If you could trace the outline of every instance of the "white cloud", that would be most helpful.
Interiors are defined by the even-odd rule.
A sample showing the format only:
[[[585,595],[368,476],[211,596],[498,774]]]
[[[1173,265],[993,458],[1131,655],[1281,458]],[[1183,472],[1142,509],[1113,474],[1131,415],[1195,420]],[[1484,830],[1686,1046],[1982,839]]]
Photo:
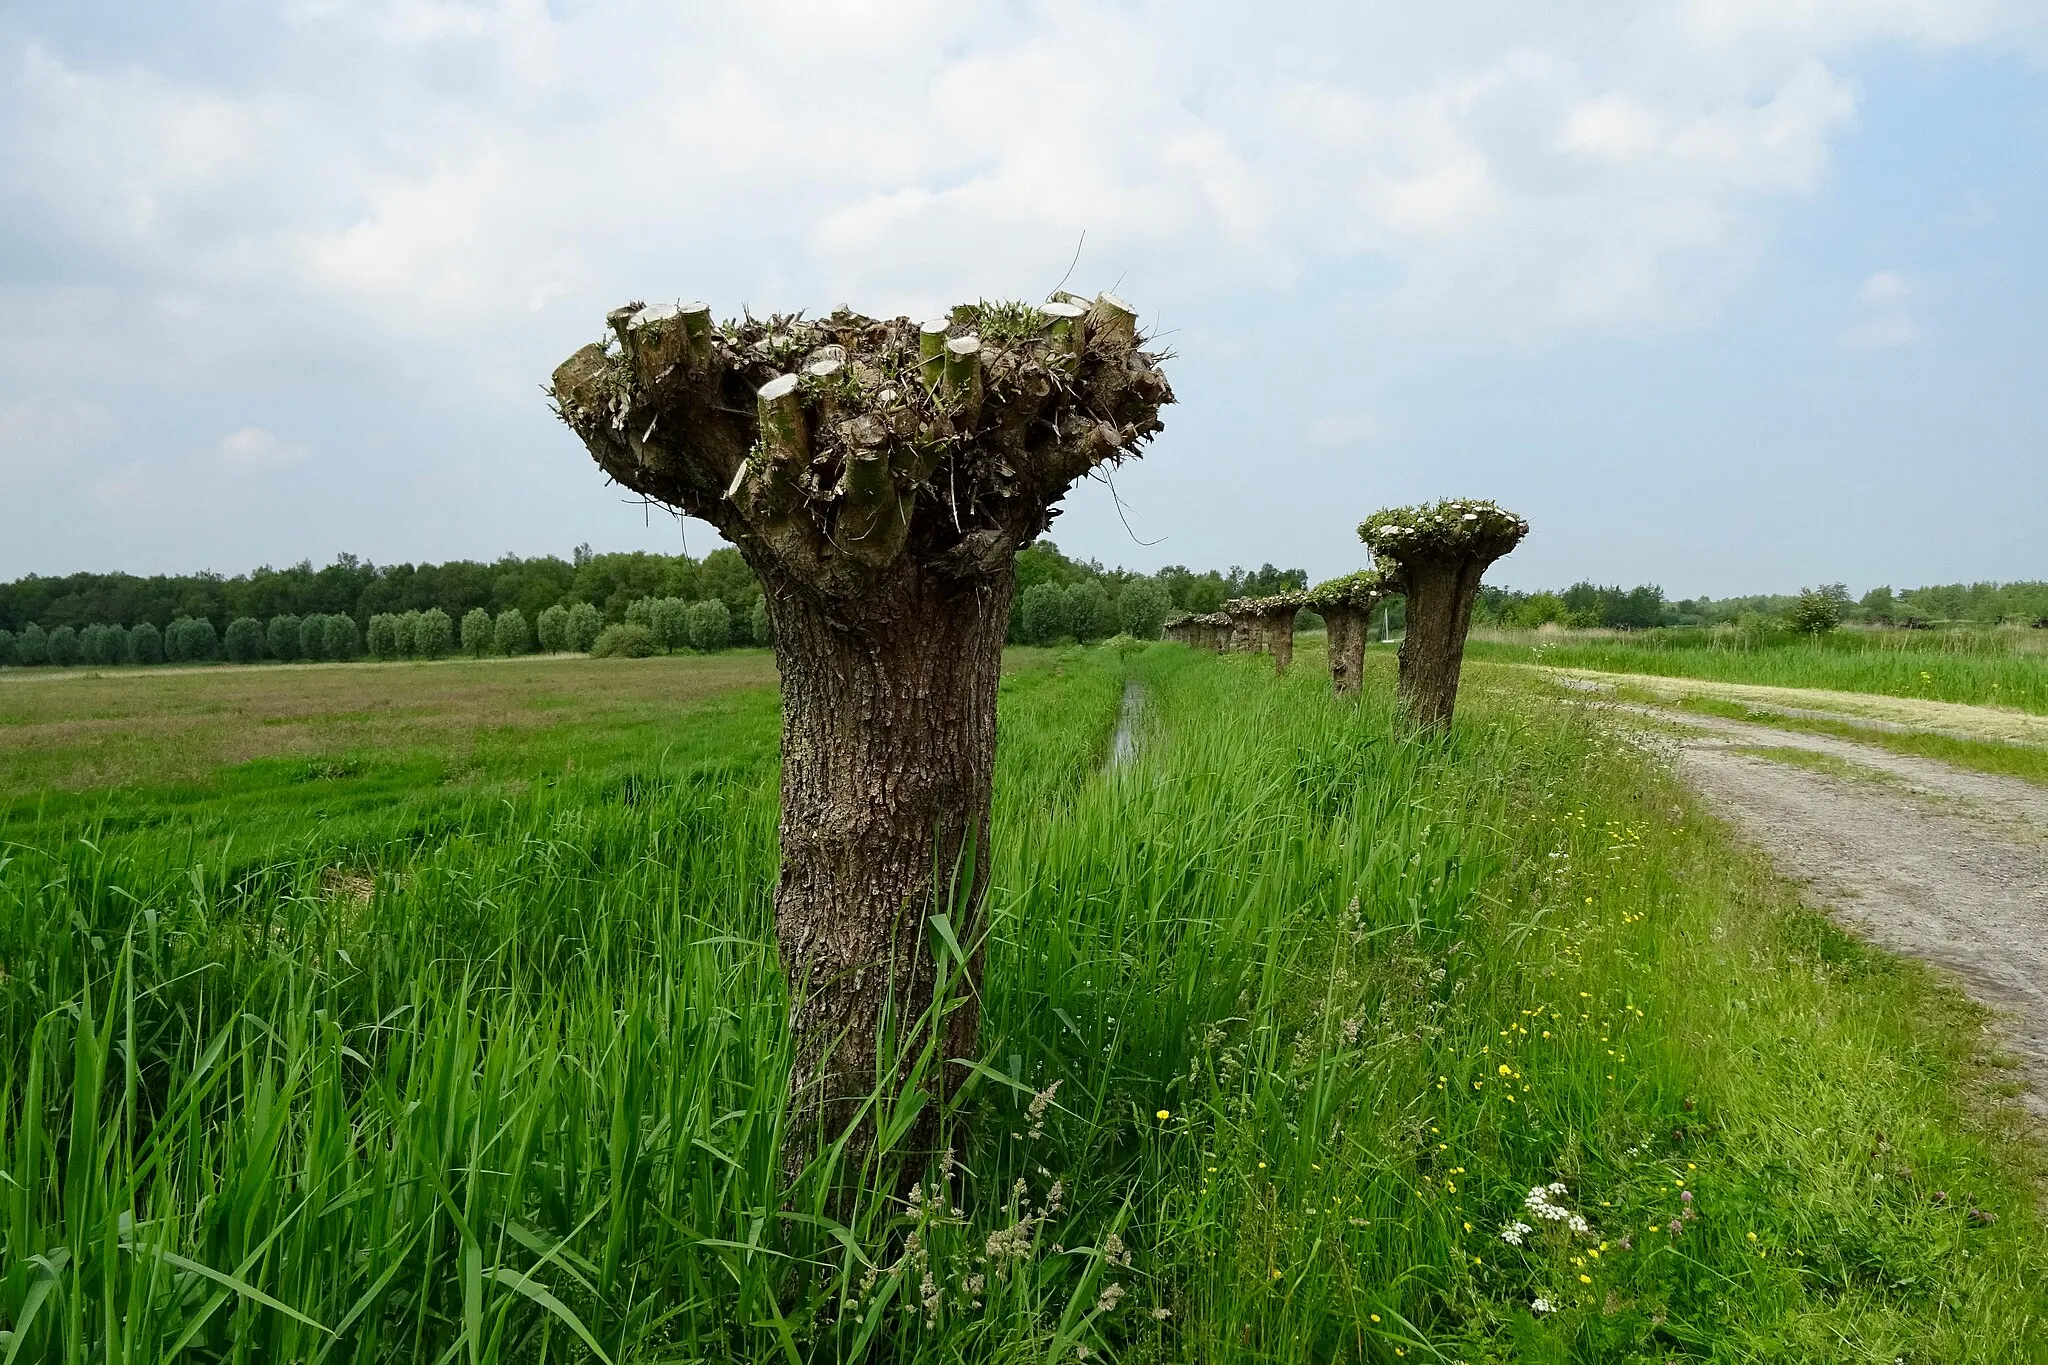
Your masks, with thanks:
[[[272,469],[288,467],[303,462],[311,452],[303,445],[282,440],[275,433],[260,427],[250,426],[241,428],[222,439],[217,448],[216,454],[225,465],[241,469]]]
[[[1863,304],[1882,306],[1902,303],[1912,288],[1908,279],[1897,271],[1883,270],[1871,274],[1863,281],[1858,290],[1858,298]]]

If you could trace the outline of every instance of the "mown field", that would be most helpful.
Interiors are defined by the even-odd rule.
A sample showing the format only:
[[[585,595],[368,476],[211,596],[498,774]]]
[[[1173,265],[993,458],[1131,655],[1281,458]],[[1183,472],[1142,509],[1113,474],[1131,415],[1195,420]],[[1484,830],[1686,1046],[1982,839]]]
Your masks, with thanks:
[[[887,1171],[849,1199],[822,1162],[787,1181],[776,1156],[789,1043],[772,934],[776,705],[763,661],[667,659],[249,671],[0,685],[0,1288],[1,1360],[809,1361],[2032,1360],[2048,1356],[2048,1268],[2031,1149],[2003,1130],[1969,1008],[1915,968],[1865,950],[1806,912],[1643,757],[1508,670],[1471,669],[1460,728],[1442,743],[1403,739],[1390,712],[1390,659],[1373,650],[1363,705],[1333,704],[1312,650],[1280,681],[1260,661],[1154,648],[1015,653],[1004,685],[982,1062],[945,1122],[950,1150],[904,1198]],[[1145,694],[1134,761],[1104,768],[1130,682]]]
[[[1777,632],[1694,629],[1662,629],[1631,633],[1583,632],[1550,637],[1533,631],[1485,631],[1468,646],[1468,659],[1543,664],[1556,667],[1877,694],[2011,708],[2048,715],[2048,631],[2019,628],[1926,631],[1844,630],[1816,638]]]

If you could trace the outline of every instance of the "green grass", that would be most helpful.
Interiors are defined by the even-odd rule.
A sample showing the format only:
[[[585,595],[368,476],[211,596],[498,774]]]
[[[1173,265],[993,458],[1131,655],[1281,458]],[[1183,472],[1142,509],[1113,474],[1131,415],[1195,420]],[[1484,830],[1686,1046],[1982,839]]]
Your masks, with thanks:
[[[571,711],[502,752],[483,779],[403,798],[406,743],[320,778],[345,817],[320,819],[290,785],[240,787],[232,770],[193,808],[143,786],[11,815],[0,863],[0,1314],[19,1360],[464,1360],[689,1360],[1169,1361],[2040,1360],[2048,1268],[2024,1162],[1971,1097],[1974,1014],[1916,969],[1862,948],[1802,910],[1636,751],[1527,690],[1475,685],[1449,742],[1401,738],[1377,656],[1361,707],[1337,706],[1308,667],[1276,682],[1261,662],[1161,648],[1038,655],[1005,679],[982,1064],[945,1123],[952,1150],[906,1201],[885,1169],[850,1194],[827,1156],[788,1182],[776,1157],[789,1043],[769,918],[774,828],[773,696],[742,691],[656,719],[627,746],[567,768],[586,720]],[[1149,689],[1140,759],[1111,776],[1099,771],[1127,675]],[[1524,1197],[1553,1181],[1587,1235],[1530,1213]]]
[[[1468,644],[1468,660],[1538,663],[1556,667],[1790,687],[1827,689],[1982,705],[1997,705],[2043,715],[2048,709],[2048,632],[2012,629],[1944,632],[1885,632],[1843,631],[1821,638],[1691,630],[1656,630],[1628,636],[1550,642],[1531,632],[1525,640],[1475,639]]]

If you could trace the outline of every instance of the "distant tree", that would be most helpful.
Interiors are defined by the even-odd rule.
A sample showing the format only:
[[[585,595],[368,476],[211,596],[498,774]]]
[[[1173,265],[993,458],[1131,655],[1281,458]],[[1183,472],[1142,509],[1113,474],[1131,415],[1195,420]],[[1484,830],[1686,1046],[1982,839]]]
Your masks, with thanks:
[[[499,614],[493,625],[493,644],[497,653],[509,656],[532,652],[532,635],[524,614],[517,608],[511,608]]]
[[[594,645],[604,626],[602,615],[595,607],[586,602],[576,602],[569,609],[568,648],[575,651],[592,652]]]
[[[603,628],[593,643],[589,652],[594,658],[617,657],[643,658],[656,652],[656,646],[651,632],[645,627],[636,623],[621,623]]]
[[[11,631],[0,627],[0,667],[15,665],[17,661],[16,650],[16,635]]]
[[[1137,579],[1125,585],[1116,605],[1121,631],[1141,640],[1159,639],[1166,617],[1173,612],[1173,603],[1166,590],[1148,579]]]
[[[164,643],[166,655],[172,662],[183,663],[209,662],[217,658],[219,653],[219,637],[211,619],[206,617],[178,617],[171,622],[165,633]]]
[[[413,645],[413,657],[424,659],[438,659],[452,652],[455,646],[455,626],[449,615],[437,606],[422,611],[414,628]]]
[[[689,644],[689,603],[679,597],[664,597],[653,601],[647,622],[658,645],[666,652]]]
[[[327,616],[323,613],[313,613],[302,617],[300,624],[300,657],[309,661],[319,661],[327,659]]]
[[[370,618],[366,639],[367,652],[372,659],[387,660],[398,657],[395,636],[395,615],[388,613],[377,613]]]
[[[765,596],[756,599],[749,618],[750,634],[753,643],[762,646],[772,646],[774,642],[772,621],[767,609]]]
[[[82,661],[91,666],[109,666],[125,662],[126,644],[126,633],[121,626],[96,623],[85,627],[80,633],[80,649]]]
[[[1874,588],[1864,594],[1859,603],[1867,619],[1886,624],[1893,622],[1897,607],[1892,588],[1887,585]]]
[[[25,625],[16,639],[15,648],[17,662],[23,666],[41,666],[49,663],[48,636],[40,625],[32,621]]]
[[[224,652],[227,659],[237,663],[254,663],[262,661],[265,651],[265,631],[261,622],[251,617],[238,617],[230,623],[223,641]]]
[[[637,625],[649,631],[651,635],[655,634],[652,616],[657,599],[652,596],[643,596],[634,599],[627,604],[622,615],[622,623]]]
[[[1076,638],[1083,641],[1099,640],[1116,633],[1118,622],[1107,592],[1101,580],[1092,578],[1072,585],[1066,589],[1069,623]]]
[[[129,660],[138,665],[158,665],[165,660],[161,631],[153,624],[144,620],[130,630],[127,644]]]
[[[567,608],[558,603],[542,610],[536,620],[536,633],[540,650],[547,653],[561,653],[568,647],[569,613]]]
[[[327,616],[324,627],[325,657],[334,660],[350,660],[359,656],[362,649],[361,633],[352,617],[337,613]]]
[[[80,647],[76,630],[68,625],[61,625],[50,632],[47,646],[50,664],[60,667],[69,667],[79,663]]]
[[[292,661],[301,657],[301,621],[295,614],[279,614],[271,618],[266,633],[266,645],[271,656],[282,661]]]
[[[1844,607],[1850,600],[1845,584],[1826,584],[1817,589],[1802,589],[1787,615],[1792,628],[1801,633],[1817,636],[1832,632],[1841,624]]]
[[[724,649],[730,643],[731,627],[731,613],[724,601],[716,597],[689,604],[686,614],[688,642],[692,648],[706,652]]]
[[[489,612],[478,606],[465,613],[461,623],[461,649],[474,658],[481,658],[491,650],[495,624]]]
[[[416,655],[416,637],[421,614],[417,609],[393,615],[393,646],[395,658],[410,658]]]
[[[1025,590],[1021,600],[1021,623],[1023,643],[1045,645],[1074,634],[1067,592],[1061,584],[1049,581],[1036,584]]]

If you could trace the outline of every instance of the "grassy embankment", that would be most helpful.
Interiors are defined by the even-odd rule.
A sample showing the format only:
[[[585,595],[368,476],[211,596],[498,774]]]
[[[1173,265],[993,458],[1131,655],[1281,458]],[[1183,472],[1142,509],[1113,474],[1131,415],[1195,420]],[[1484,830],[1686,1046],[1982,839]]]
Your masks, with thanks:
[[[1555,642],[1534,632],[1487,632],[1467,646],[1470,659],[1624,673],[1855,692],[2009,708],[2048,715],[2048,631],[2015,629],[1937,631],[1841,631],[1816,639],[1788,634],[1680,629],[1564,638]]]
[[[19,1359],[474,1360],[913,1360],[1075,1359],[1085,1349],[1126,1360],[2039,1359],[2048,1261],[2018,1148],[1968,1107],[1973,1017],[1953,996],[1805,914],[1638,754],[1540,697],[1477,685],[1451,743],[1397,738],[1381,656],[1360,709],[1333,705],[1311,661],[1276,683],[1258,662],[1157,647],[1124,662],[1102,651],[1025,658],[1005,683],[983,1069],[951,1120],[956,1160],[933,1167],[918,1201],[829,1198],[822,1169],[785,1185],[775,1156],[787,1046],[770,930],[775,711],[768,691],[698,689],[691,660],[549,665],[555,706],[441,704],[439,726],[341,731],[207,773],[175,756],[206,741],[174,726],[137,743],[129,787],[31,795],[147,719],[41,738],[32,764],[14,762],[29,726],[0,732],[13,781],[0,860],[0,1314]],[[1099,772],[1127,669],[1150,689],[1141,758],[1111,777]],[[178,780],[150,783],[155,743]]]

